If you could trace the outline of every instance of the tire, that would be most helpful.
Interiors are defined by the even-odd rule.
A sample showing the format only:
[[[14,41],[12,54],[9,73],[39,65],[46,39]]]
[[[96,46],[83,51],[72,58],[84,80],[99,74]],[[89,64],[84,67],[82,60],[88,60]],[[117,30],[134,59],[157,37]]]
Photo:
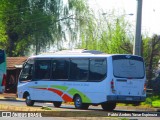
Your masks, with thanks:
[[[29,93],[26,97],[26,98],[25,102],[27,106],[33,106],[34,105],[34,101],[32,100],[31,99]]]
[[[89,105],[90,104],[84,103],[82,103],[82,100],[80,96],[78,95],[74,98],[74,102],[75,108],[80,109],[88,109]]]
[[[54,101],[56,102],[53,102],[54,107],[60,107],[62,103],[63,102]]]
[[[116,105],[116,103],[112,102],[107,103],[109,102],[104,102],[106,103],[102,103],[101,105],[103,109],[103,110],[108,111],[113,111],[115,109]]]

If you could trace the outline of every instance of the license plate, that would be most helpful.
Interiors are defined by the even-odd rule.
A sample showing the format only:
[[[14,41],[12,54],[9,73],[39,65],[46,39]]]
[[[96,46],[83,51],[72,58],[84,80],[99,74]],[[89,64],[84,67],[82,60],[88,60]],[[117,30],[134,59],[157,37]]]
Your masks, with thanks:
[[[127,97],[126,100],[134,100],[130,97]]]

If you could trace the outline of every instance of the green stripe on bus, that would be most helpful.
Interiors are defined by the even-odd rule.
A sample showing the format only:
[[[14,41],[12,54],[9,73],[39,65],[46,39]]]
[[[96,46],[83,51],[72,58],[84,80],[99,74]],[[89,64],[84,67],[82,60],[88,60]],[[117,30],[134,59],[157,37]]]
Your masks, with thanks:
[[[68,91],[66,92],[73,96],[76,94],[79,94],[82,98],[82,102],[87,103],[91,103],[91,100],[84,94],[76,89],[72,88]]]
[[[61,90],[65,91],[69,88],[67,86],[63,86],[55,85],[51,85],[51,88],[57,88]]]
[[[82,102],[87,103],[91,103],[91,101],[85,94],[74,88],[72,88],[67,91],[66,90],[70,87],[64,86],[56,85],[52,85],[49,87],[54,88],[64,91],[62,92],[66,92],[65,91],[73,97],[75,94],[79,94],[81,96],[82,100]],[[48,88],[48,85],[42,85],[40,86],[32,86],[29,88]]]

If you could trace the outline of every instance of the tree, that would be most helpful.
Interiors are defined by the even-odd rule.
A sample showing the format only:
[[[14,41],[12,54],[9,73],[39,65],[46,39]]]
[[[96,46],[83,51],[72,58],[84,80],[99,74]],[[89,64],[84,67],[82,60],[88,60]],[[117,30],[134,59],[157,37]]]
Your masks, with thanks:
[[[69,33],[75,41],[77,36],[76,33],[79,29],[79,27],[83,20],[78,16],[80,16],[84,15],[85,11],[88,12],[87,9],[87,3],[83,0],[32,0],[34,1],[26,0],[20,0],[22,1],[16,0],[13,1],[9,0],[1,0],[0,3],[0,16],[2,24],[5,26],[4,28],[7,35],[6,49],[8,56],[14,56],[25,55],[31,48],[35,48],[36,54],[46,49],[52,45],[57,41],[58,43],[65,40],[66,38],[66,34]]]
[[[145,60],[146,63],[147,79],[150,80],[154,77],[154,73],[153,73],[156,69],[158,66],[158,62],[160,59],[160,36],[155,34],[156,35],[154,35],[150,38],[151,37],[147,37],[143,39],[143,56]]]
[[[5,30],[4,26],[0,20],[0,27],[1,25],[0,30],[0,49],[6,49],[7,39],[7,35],[5,34]]]
[[[28,49],[31,42],[30,41],[26,42],[24,42],[25,40],[29,38],[30,32],[30,30],[27,23],[24,23],[24,19],[26,16],[26,11],[29,11],[29,3],[26,1],[19,1],[17,0],[13,1],[7,0],[4,0],[0,1],[1,21],[5,27],[5,32],[8,37],[6,44],[6,49],[8,56],[17,56],[17,54],[21,54],[24,55],[24,51]]]
[[[102,13],[99,14],[98,18],[90,17],[92,18],[87,21],[88,23],[86,27],[85,26],[81,34],[81,43],[79,46],[80,48],[93,49],[99,50],[104,52],[113,54],[116,53],[127,53],[132,54],[132,48],[133,37],[130,37],[130,31],[131,25],[125,20],[124,15],[117,17],[115,11],[113,11],[111,16],[105,17],[107,16],[102,15]],[[85,34],[86,33],[88,34]]]

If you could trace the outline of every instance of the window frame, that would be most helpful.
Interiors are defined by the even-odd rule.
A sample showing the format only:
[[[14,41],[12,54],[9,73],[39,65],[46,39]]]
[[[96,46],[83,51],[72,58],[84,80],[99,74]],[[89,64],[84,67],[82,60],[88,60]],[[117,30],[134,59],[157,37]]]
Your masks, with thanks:
[[[69,70],[69,76],[68,74],[69,78],[69,81],[80,82],[88,82],[89,74],[90,60],[90,58],[81,57],[78,57],[74,58],[70,58],[70,63],[69,67],[70,65]],[[88,60],[88,66],[87,75],[87,79],[85,80],[83,80],[77,79],[78,80],[70,79],[71,67],[71,60]]]
[[[50,81],[51,80],[51,66],[52,68],[51,63],[52,59],[50,58],[35,58],[34,61],[35,59],[34,65],[34,69],[33,80],[31,81]],[[49,60],[50,62],[50,71],[49,72],[50,76],[49,74],[50,77],[47,79],[39,79],[35,77],[36,75],[35,76],[36,72],[36,62],[38,61],[42,61],[43,60]]]
[[[34,78],[34,65],[35,62],[34,59],[28,59],[23,65],[20,75],[19,80],[21,82],[29,82],[33,80]],[[31,79],[21,80],[22,78],[21,77],[22,75],[25,76],[22,74],[24,69],[27,64],[28,64],[32,67],[33,67],[33,68],[31,68],[29,68],[33,70],[29,71],[32,73],[30,74],[28,74],[28,76],[31,75]],[[32,60],[33,63],[31,64],[28,63],[31,62]]]
[[[107,78],[108,70],[108,66],[107,57],[94,57],[96,58],[92,57],[94,58],[90,58],[89,63],[89,78],[90,76],[90,72],[91,72],[90,68],[91,64],[91,60],[102,59],[106,62],[106,67],[105,71],[106,69],[104,77],[98,80],[92,80],[88,79],[88,82],[100,82],[106,79],[104,78]]]
[[[69,62],[68,69],[68,79],[64,80],[66,79],[53,79],[52,76],[53,75],[51,72],[51,81],[60,81],[75,82],[100,82],[104,80],[105,80],[105,79],[107,76],[108,70],[108,66],[107,57],[71,57],[73,58],[69,57],[64,57],[66,58],[52,58],[52,60],[50,61],[57,60],[62,60],[60,59],[65,60],[67,60]],[[71,60],[81,60],[79,59],[88,60],[88,72],[87,70],[88,74],[87,72],[88,76],[87,74],[87,80],[78,80],[70,79],[70,74],[71,68],[70,70],[71,66]],[[103,59],[106,63],[106,68],[105,75],[102,79],[94,80],[89,80],[90,72],[90,61],[92,60],[96,60],[97,59]],[[52,66],[51,69],[52,71],[52,67],[54,66],[50,65]],[[51,63],[52,65],[52,62]]]
[[[143,58],[138,56],[128,55],[116,55],[112,56],[112,61],[113,71],[113,76],[116,78],[123,78],[136,79],[144,79],[145,77],[145,67]],[[114,72],[114,62],[113,61],[116,60],[124,60],[122,59],[126,60],[124,59],[129,60],[141,61],[143,64],[144,74],[143,72],[143,77],[133,77],[129,78],[131,77],[126,77],[116,76]]]
[[[60,81],[75,82],[100,82],[104,80],[105,80],[106,76],[107,78],[108,66],[107,61],[107,57],[65,57],[55,58],[52,57],[48,58],[35,58],[31,60],[34,60],[32,75],[32,79],[29,81]],[[78,80],[70,79],[71,67],[71,60],[88,60],[87,78],[86,80]],[[95,80],[91,80],[89,79],[90,77],[90,69],[91,63],[90,65],[91,60],[95,60],[97,59],[101,59],[105,60],[106,64],[106,69],[105,74],[106,74],[103,78]],[[67,72],[68,70],[67,75],[67,79],[53,79],[52,75],[53,76],[52,70],[53,68],[53,64],[52,64],[54,60],[61,60],[68,61],[68,63],[67,67],[68,65]],[[39,79],[35,78],[36,71],[35,69],[36,65],[36,61],[37,61],[41,60],[39,61],[45,60],[49,60],[50,62],[50,78],[48,79]],[[27,60],[26,64],[28,62]]]
[[[51,63],[51,76],[50,80],[53,81],[69,81],[69,77],[70,65],[70,59],[68,58],[52,58]],[[68,67],[67,79],[59,79],[61,78],[57,79],[54,79],[53,76],[53,71],[52,73],[53,67],[53,61],[56,60],[61,60],[68,61],[69,62]]]

